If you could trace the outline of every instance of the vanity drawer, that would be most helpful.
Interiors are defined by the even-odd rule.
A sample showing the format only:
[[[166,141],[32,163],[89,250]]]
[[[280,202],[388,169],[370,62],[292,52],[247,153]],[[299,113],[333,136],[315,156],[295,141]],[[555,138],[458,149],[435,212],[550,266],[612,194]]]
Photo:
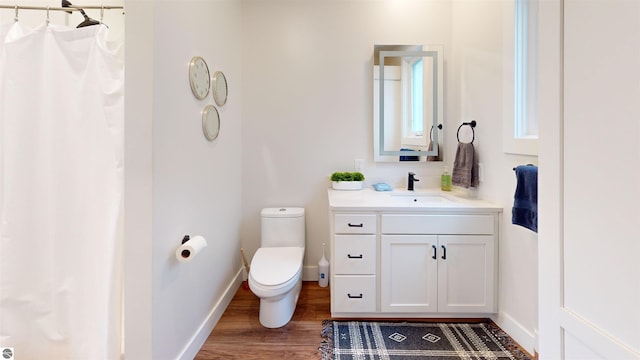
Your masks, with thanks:
[[[334,219],[334,231],[338,234],[374,234],[376,231],[376,214],[335,214]]]
[[[334,276],[333,280],[332,299],[333,312],[376,312],[376,276]]]
[[[335,274],[375,274],[376,260],[376,235],[335,235],[334,242],[334,270]]]
[[[399,214],[383,214],[381,217],[381,231],[385,234],[485,234],[490,235],[494,233],[494,217],[491,215],[470,215],[472,214],[463,215],[411,214],[413,215]]]

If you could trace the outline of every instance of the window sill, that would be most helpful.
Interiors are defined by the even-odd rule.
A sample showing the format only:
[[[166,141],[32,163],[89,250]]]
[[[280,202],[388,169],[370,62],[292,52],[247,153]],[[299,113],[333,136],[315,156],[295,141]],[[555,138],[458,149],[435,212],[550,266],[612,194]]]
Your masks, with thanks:
[[[534,156],[538,156],[538,137],[531,137],[529,138],[517,138],[505,139],[503,146],[503,152],[509,154],[513,154]]]

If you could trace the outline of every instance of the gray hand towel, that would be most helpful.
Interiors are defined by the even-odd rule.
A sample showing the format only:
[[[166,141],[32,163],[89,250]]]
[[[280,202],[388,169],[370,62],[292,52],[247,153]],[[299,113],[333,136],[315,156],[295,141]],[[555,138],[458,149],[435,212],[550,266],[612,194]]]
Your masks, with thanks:
[[[458,186],[466,188],[473,187],[477,187],[479,182],[478,175],[478,160],[472,143],[459,143],[456,152],[452,174],[452,184]]]
[[[427,161],[442,161],[442,154],[440,144],[439,142],[437,147],[438,151],[438,155],[436,156],[429,156],[427,157]],[[428,151],[432,151],[433,149],[433,143],[434,142],[430,141],[428,147]]]

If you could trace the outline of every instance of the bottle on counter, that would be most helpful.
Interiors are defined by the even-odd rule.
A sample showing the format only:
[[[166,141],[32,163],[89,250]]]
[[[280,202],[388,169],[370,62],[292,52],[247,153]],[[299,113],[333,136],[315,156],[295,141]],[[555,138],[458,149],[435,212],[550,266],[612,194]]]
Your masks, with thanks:
[[[441,176],[441,190],[446,191],[451,191],[452,182],[451,179],[451,174],[450,174],[447,166],[445,166],[443,172]]]

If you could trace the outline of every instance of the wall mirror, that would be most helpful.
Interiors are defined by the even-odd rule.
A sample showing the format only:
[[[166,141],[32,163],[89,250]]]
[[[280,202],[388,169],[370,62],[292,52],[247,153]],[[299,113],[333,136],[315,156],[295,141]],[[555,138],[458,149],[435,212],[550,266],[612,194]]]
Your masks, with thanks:
[[[228,95],[228,86],[226,78],[223,72],[219,71],[216,71],[213,76],[213,95],[215,103],[219,106],[223,106],[226,103]]]
[[[202,112],[202,127],[204,135],[207,140],[212,141],[218,137],[220,126],[220,121],[219,114],[215,106],[211,105],[207,105]]]
[[[373,77],[373,107],[374,161],[388,162],[409,161],[435,161],[442,159],[438,148],[442,149],[441,130],[443,119],[443,54],[441,46],[414,45],[374,45]]]

